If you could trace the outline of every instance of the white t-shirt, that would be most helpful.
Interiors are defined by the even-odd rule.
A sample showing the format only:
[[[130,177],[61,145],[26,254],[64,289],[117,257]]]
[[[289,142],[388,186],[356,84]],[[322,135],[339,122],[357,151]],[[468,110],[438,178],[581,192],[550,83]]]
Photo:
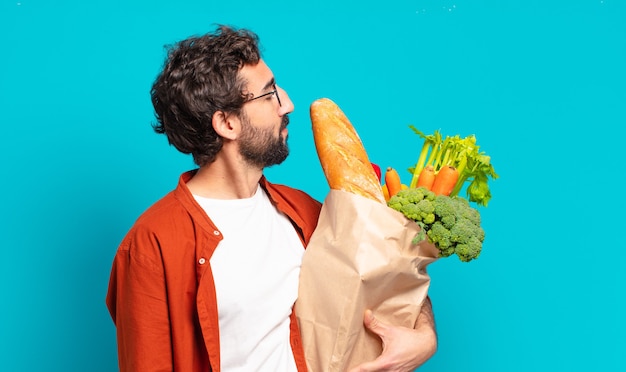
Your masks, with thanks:
[[[290,315],[297,296],[299,274],[304,248],[301,241],[289,219],[274,207],[263,189],[259,186],[254,196],[246,199],[224,200],[194,196],[224,236],[210,260],[216,287],[220,334],[221,369],[226,372],[275,371],[297,371],[290,343]]]

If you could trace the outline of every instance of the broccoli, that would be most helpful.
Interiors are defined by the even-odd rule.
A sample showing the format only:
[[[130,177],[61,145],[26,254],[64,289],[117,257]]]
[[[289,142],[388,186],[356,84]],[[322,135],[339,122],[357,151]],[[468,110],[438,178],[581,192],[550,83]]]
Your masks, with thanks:
[[[461,197],[456,196],[452,197],[453,201],[457,207],[458,215],[469,220],[476,225],[480,225],[480,214],[477,209],[470,207],[468,200]]]
[[[459,243],[465,243],[472,237],[476,237],[482,242],[484,239],[484,231],[479,225],[475,225],[473,222],[466,218],[459,218],[452,228],[450,230],[450,238],[452,242]]]
[[[442,195],[437,195],[422,187],[402,190],[388,200],[388,206],[402,213],[406,217],[416,222],[422,227],[422,231],[414,238],[414,243],[427,239],[439,249],[441,257],[447,257],[456,254],[462,262],[467,262],[478,257],[486,234],[480,225],[480,213],[470,205],[466,199],[458,196],[451,197]]]
[[[434,212],[437,217],[446,228],[449,229],[456,223],[457,214],[456,210],[458,209],[455,203],[453,198],[448,197],[444,196],[440,196],[435,199],[434,204]]]
[[[422,222],[426,224],[432,224],[435,220],[434,207],[431,201],[423,199],[415,203],[410,203],[402,205],[399,210],[408,218],[418,222]]]
[[[423,222],[427,224],[432,224],[435,220],[435,208],[433,202],[435,194],[425,188],[420,187],[402,190],[388,200],[388,206],[403,213],[408,218],[417,222]]]
[[[447,257],[454,253],[454,245],[450,238],[451,238],[450,232],[441,222],[437,221],[432,224],[428,230],[426,234],[429,238],[430,241],[438,247],[440,251],[440,255],[443,257]]]
[[[481,251],[482,247],[482,242],[479,238],[475,236],[471,236],[466,243],[461,243],[457,244],[454,251],[461,261],[466,262],[478,257]]]
[[[395,195],[390,198],[387,205],[393,205],[398,204],[402,205],[407,204],[415,204],[424,199],[433,200],[435,195],[434,193],[427,189],[422,187],[417,188],[410,188],[402,190],[402,196]]]

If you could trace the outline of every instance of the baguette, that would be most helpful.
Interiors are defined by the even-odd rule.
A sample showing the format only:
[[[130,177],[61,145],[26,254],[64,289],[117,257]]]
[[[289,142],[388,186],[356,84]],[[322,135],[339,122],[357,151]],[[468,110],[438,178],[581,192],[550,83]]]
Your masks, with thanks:
[[[327,98],[320,98],[312,103],[310,107],[310,114],[315,145],[324,174],[331,189],[347,191],[385,204],[385,200],[381,185],[369,160],[365,149],[356,131],[342,110],[331,100]]]

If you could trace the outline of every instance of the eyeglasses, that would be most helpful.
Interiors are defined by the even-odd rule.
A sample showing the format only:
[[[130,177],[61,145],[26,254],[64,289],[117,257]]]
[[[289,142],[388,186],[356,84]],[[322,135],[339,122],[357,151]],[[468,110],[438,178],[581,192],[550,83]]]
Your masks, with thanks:
[[[276,98],[278,102],[279,106],[283,106],[281,104],[280,97],[279,97],[276,84],[274,83],[272,86],[273,90],[264,94],[259,95],[259,96],[248,99],[246,102],[248,102],[259,99],[265,97],[269,95],[274,95]]]

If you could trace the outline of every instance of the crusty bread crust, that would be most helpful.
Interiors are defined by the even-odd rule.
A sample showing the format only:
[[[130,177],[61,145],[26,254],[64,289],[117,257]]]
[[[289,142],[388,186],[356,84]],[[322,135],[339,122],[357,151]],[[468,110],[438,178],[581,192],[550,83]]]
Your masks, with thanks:
[[[337,104],[327,98],[320,98],[312,103],[310,107],[310,114],[315,144],[320,162],[329,185],[331,189],[341,190],[356,194],[385,203],[382,187],[370,162],[361,140],[353,126]]]

